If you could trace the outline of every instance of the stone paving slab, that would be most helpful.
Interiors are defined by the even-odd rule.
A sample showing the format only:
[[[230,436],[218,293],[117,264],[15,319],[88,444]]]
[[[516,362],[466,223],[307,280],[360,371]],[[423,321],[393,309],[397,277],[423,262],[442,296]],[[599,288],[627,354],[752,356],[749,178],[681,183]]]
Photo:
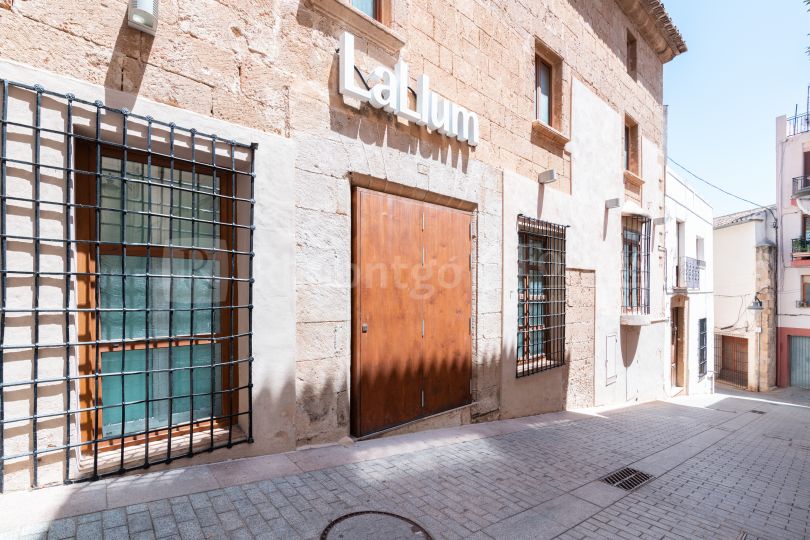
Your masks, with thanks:
[[[402,515],[426,528],[434,538],[672,538],[747,538],[810,538],[810,452],[801,441],[810,440],[810,394],[792,391],[765,395],[738,394],[685,398],[595,413],[564,413],[392,437],[359,443],[116,479],[109,482],[42,490],[24,495],[0,495],[0,538],[318,538],[328,523],[350,512],[377,510]],[[657,475],[652,481],[629,493],[598,481],[606,475],[628,465]],[[374,537],[374,521],[366,521],[361,528],[367,538]],[[35,519],[44,510],[60,519]],[[766,412],[762,415],[750,413],[751,408]]]

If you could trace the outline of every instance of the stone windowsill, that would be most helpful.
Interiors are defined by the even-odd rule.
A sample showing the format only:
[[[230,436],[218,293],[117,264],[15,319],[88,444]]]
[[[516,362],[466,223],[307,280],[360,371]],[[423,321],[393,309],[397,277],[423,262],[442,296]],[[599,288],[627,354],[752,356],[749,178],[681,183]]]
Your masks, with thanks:
[[[635,326],[639,327],[644,326],[649,326],[651,323],[651,319],[650,315],[636,314],[622,314],[620,320],[620,326]]]
[[[351,30],[382,47],[389,52],[396,53],[404,46],[405,41],[399,34],[380,22],[369,17],[365,14],[352,6],[350,0],[311,0],[313,7],[320,12],[344,24]]]
[[[571,140],[566,135],[550,126],[538,120],[534,120],[532,123],[532,131],[538,136],[552,143],[561,147],[564,147]]]
[[[624,170],[624,181],[630,183],[636,186],[643,186],[645,182],[643,179],[633,172],[629,170]]]

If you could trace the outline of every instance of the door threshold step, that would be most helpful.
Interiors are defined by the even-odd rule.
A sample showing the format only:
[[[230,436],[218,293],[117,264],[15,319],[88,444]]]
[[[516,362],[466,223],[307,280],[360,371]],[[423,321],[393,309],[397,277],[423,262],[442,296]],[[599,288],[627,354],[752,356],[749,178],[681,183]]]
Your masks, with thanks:
[[[363,441],[382,437],[395,434],[402,434],[403,430],[428,421],[437,419],[444,416],[448,416],[454,413],[461,413],[472,408],[473,403],[469,403],[455,408],[433,414],[428,416],[422,417],[382,430],[359,437],[351,437],[356,441]],[[438,425],[432,428],[427,426],[425,429],[435,429],[447,427],[453,427],[466,424],[463,422],[450,425]]]

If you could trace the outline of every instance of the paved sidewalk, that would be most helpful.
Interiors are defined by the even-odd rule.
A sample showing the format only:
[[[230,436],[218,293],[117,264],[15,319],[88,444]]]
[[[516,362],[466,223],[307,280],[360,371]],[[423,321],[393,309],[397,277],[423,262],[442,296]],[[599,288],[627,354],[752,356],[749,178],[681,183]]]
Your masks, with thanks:
[[[378,510],[402,515],[425,528],[435,538],[722,538],[807,538],[810,534],[810,391],[785,391],[760,395],[718,391],[726,394],[645,404],[612,411],[569,412],[442,430],[204,466],[0,497],[0,538],[317,538],[331,521],[350,512]],[[626,465],[656,476],[652,481],[629,493],[598,480]],[[43,516],[70,516],[34,523]]]

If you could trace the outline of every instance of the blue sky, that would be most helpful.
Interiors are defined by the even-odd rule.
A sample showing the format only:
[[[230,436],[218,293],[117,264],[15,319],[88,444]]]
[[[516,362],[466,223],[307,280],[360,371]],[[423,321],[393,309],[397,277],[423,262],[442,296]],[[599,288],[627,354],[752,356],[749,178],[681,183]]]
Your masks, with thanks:
[[[810,43],[810,14],[802,0],[664,0],[665,7],[684,37],[689,50],[666,65],[664,69],[664,103],[669,106],[668,155],[698,175],[736,194],[761,204],[772,204],[775,200],[775,117],[784,114],[792,115],[797,103],[801,113],[806,109],[807,86],[810,82],[810,57],[805,52]],[[715,216],[745,209],[752,206],[725,195],[702,183],[677,167],[672,169],[689,182],[713,207]]]

